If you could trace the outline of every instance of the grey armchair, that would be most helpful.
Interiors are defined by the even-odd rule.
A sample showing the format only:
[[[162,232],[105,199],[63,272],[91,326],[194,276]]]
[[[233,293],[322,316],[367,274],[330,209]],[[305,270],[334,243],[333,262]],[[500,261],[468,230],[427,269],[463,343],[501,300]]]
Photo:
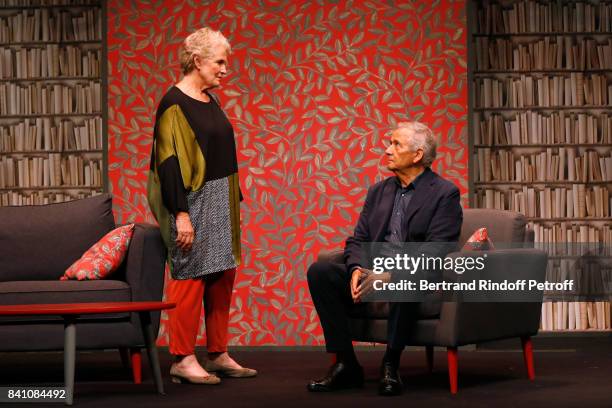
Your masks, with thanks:
[[[516,337],[521,338],[529,379],[535,379],[533,361],[531,337],[538,332],[542,301],[527,303],[481,303],[465,302],[458,293],[450,299],[443,299],[440,293],[430,293],[420,305],[419,318],[409,336],[408,345],[425,346],[428,366],[432,370],[434,346],[447,348],[448,367],[451,393],[457,393],[458,384],[457,347],[465,345]],[[533,248],[533,231],[526,228],[526,220],[523,215],[515,212],[484,209],[465,209],[459,248],[463,245],[477,228],[486,227],[493,243],[514,243],[512,248],[487,251],[486,268],[480,272],[479,279],[491,279],[511,273],[518,279],[544,279],[546,272],[547,256],[545,252]],[[350,326],[353,338],[357,341],[386,343],[388,304],[380,301],[354,305],[351,314]],[[341,250],[319,254],[319,259],[343,263]],[[451,252],[450,257],[472,254],[477,256],[483,252]]]

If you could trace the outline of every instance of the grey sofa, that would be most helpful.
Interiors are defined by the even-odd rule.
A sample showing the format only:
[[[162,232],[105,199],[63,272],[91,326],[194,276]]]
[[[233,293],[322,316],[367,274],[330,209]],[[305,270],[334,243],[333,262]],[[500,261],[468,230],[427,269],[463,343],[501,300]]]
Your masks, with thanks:
[[[137,224],[124,263],[108,279],[85,281],[59,281],[65,270],[93,244],[115,227],[110,194],[103,194],[95,197],[63,203],[40,206],[0,207],[0,305],[29,304],[162,300],[166,251],[157,227],[146,224]],[[135,381],[140,382],[140,349],[144,344],[137,314],[119,314],[82,317],[76,321],[77,339],[77,349],[120,349],[125,361],[127,349],[132,350],[132,359]],[[0,320],[0,351],[61,350],[64,346],[64,327],[61,317],[11,317],[3,316]],[[159,313],[152,313],[153,332],[156,336],[159,328]]]
[[[431,370],[433,362],[433,346],[446,347],[447,352],[451,393],[457,393],[457,347],[489,341],[516,337],[522,340],[529,378],[534,379],[534,373],[530,337],[538,333],[541,311],[541,301],[525,303],[478,303],[464,302],[459,294],[449,299],[438,293],[427,294],[426,301],[420,304],[419,318],[409,336],[409,345],[426,346],[428,366]],[[526,218],[520,213],[486,209],[464,209],[464,217],[459,244],[460,249],[476,229],[486,226],[493,243],[513,244],[509,248],[487,251],[486,269],[480,273],[479,279],[495,279],[513,274],[516,278],[544,280],[548,255],[543,251],[533,249],[533,231],[526,227]],[[353,339],[359,341],[385,343],[387,336],[388,303],[371,302],[352,306],[350,323]],[[319,254],[319,259],[343,263],[341,250]],[[454,252],[448,257],[465,256],[468,252]],[[469,251],[473,255],[477,256],[483,252]],[[444,279],[453,279],[453,272]]]

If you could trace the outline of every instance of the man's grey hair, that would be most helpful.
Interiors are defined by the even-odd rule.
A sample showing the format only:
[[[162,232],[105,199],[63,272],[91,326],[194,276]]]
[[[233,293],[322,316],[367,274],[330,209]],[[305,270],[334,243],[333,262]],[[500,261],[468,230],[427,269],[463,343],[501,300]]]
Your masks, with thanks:
[[[222,45],[226,50],[228,54],[231,52],[231,47],[226,37],[219,31],[214,30],[207,27],[203,27],[192,33],[184,40],[179,52],[179,58],[183,74],[187,74],[195,69],[194,58],[196,54],[205,59],[210,59],[213,51],[213,47],[217,45]]]
[[[431,166],[436,157],[437,141],[431,129],[424,124],[417,121],[411,121],[409,122],[402,122],[397,124],[397,129],[405,129],[411,131],[411,136],[409,139],[409,143],[411,150],[415,151],[422,148],[423,152],[422,164],[427,167]]]

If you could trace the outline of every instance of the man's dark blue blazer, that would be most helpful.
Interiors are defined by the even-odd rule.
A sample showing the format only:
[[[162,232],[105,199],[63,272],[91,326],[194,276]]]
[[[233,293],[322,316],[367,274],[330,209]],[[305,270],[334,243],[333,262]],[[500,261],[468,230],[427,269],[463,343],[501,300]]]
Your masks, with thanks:
[[[427,167],[415,184],[415,190],[405,214],[408,229],[403,241],[408,242],[457,242],[459,238],[463,219],[459,190],[455,185],[439,176]],[[370,187],[353,236],[347,239],[344,254],[345,265],[349,272],[356,266],[370,267],[362,264],[361,243],[374,242],[384,242],[395,199],[396,192],[399,187],[394,175]],[[401,350],[406,344],[406,339],[412,322],[418,314],[418,303],[400,302],[391,302],[389,311],[387,341],[389,347]],[[429,256],[444,256],[452,250],[447,246],[442,247],[443,254],[439,249],[424,245],[421,252]]]
[[[407,234],[404,238],[404,242],[458,242],[463,218],[459,189],[452,183],[442,178],[427,167],[415,184],[415,191],[406,211],[405,217],[408,224]],[[398,184],[393,176],[373,185],[369,188],[363,208],[353,235],[347,239],[344,252],[344,260],[348,271],[357,266],[362,266],[361,251],[361,243],[370,242],[383,242],[386,234],[393,207]]]

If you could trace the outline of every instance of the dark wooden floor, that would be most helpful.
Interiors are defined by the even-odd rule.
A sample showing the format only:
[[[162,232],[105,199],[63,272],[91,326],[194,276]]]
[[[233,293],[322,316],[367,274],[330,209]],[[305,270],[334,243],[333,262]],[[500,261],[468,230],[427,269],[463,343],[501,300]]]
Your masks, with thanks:
[[[381,398],[376,393],[378,370],[383,349],[379,347],[374,351],[359,351],[358,356],[366,371],[366,385],[364,389],[343,391],[331,394],[310,394],[305,387],[308,379],[320,376],[329,365],[329,356],[319,350],[280,351],[266,348],[233,351],[235,358],[246,365],[258,369],[261,374],[255,379],[224,379],[220,386],[179,385],[170,383],[168,373],[171,358],[163,348],[160,352],[167,396],[155,394],[147,359],[143,358],[143,383],[139,385],[131,383],[129,370],[122,367],[118,351],[79,352],[77,357],[75,406],[80,407],[290,407],[332,407],[344,406],[380,408],[390,406],[417,407],[582,407],[612,407],[612,350],[609,343],[592,347],[575,348],[569,340],[564,348],[535,351],[536,379],[533,383],[527,379],[521,352],[517,350],[459,350],[459,393],[454,396],[449,393],[445,352],[436,350],[434,374],[426,373],[424,351],[408,350],[403,355],[401,372],[406,388],[402,396]],[[61,385],[63,357],[61,353],[0,353],[0,385]],[[48,404],[18,404],[40,407]]]

